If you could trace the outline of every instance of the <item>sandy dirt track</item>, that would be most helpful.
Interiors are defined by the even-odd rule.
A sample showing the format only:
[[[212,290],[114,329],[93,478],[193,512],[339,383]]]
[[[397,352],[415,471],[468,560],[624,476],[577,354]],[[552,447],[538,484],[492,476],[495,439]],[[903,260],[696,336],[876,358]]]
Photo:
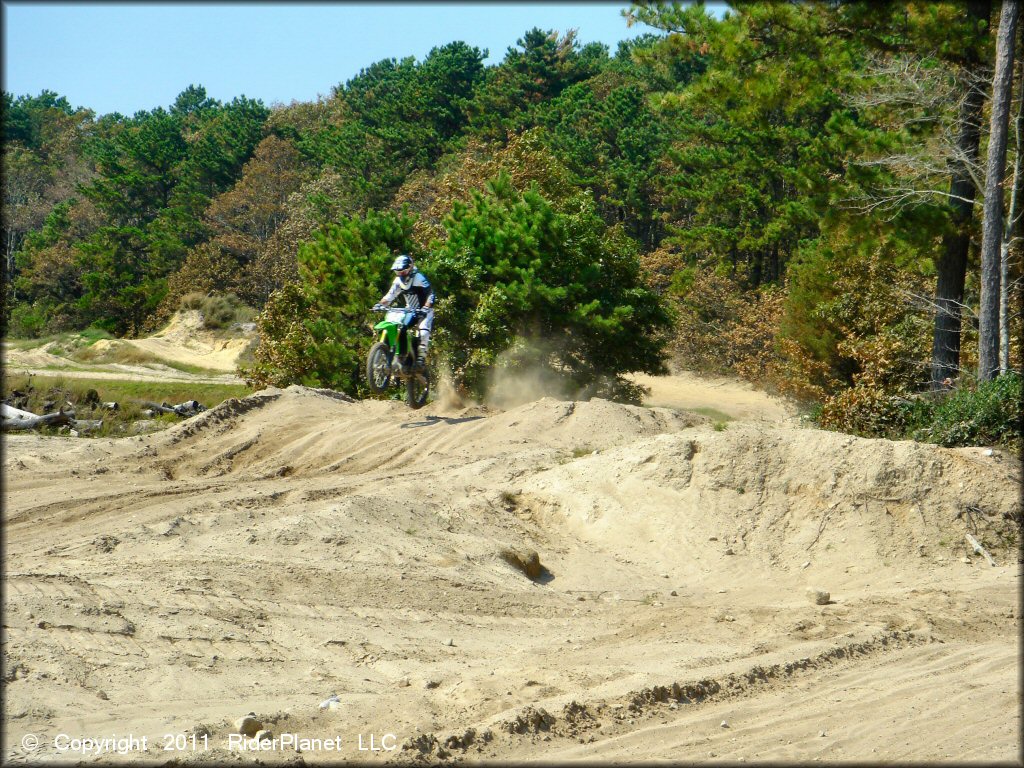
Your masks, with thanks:
[[[715,408],[737,419],[724,427],[685,409],[539,399],[505,411],[435,403],[416,413],[395,402],[357,402],[308,388],[270,389],[224,404],[161,433],[120,439],[73,440],[15,434],[4,437],[4,761],[252,762],[567,761],[1020,761],[1019,570],[1015,536],[1021,465],[1004,454],[857,438],[794,426],[791,409],[740,386],[699,391],[693,379],[678,377],[652,389],[652,399]],[[339,753],[312,746],[240,751],[229,740],[235,719],[251,711],[278,737],[341,739]],[[59,737],[148,736],[148,750],[96,756],[58,750]],[[546,571],[533,581],[501,556],[504,550],[536,551]],[[998,564],[993,568],[966,545],[968,531],[982,540]],[[197,735],[180,751],[163,751],[165,734]],[[830,591],[831,601],[819,606],[807,595],[809,586]],[[40,741],[32,752],[23,745],[27,733]]]

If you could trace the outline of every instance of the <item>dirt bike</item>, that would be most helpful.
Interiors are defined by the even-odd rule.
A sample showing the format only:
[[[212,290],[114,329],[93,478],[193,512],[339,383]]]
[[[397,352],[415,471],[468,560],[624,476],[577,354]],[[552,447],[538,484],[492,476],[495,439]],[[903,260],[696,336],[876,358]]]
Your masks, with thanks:
[[[387,307],[375,304],[373,311],[385,312],[384,319],[373,326],[374,330],[379,332],[379,340],[370,347],[366,363],[368,386],[376,394],[384,393],[391,388],[400,388],[404,385],[406,403],[415,410],[426,404],[430,387],[430,374],[426,367],[417,369],[416,360],[419,343],[419,331],[417,324],[424,314],[424,310],[405,307]]]

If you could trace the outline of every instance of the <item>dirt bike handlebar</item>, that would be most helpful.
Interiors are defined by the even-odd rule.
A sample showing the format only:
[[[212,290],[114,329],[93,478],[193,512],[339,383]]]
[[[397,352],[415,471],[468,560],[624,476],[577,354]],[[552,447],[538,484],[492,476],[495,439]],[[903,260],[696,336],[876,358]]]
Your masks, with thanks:
[[[377,304],[371,307],[371,311],[385,312],[390,311],[403,311],[408,313],[421,314],[425,313],[426,310],[422,308],[398,307],[394,307]]]

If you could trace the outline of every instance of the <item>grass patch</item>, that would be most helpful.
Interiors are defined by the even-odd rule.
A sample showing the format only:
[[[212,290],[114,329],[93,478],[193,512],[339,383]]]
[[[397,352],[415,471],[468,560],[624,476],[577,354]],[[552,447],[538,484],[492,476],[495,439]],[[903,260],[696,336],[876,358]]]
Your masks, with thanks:
[[[102,329],[91,327],[81,331],[64,333],[35,338],[10,338],[4,339],[4,345],[11,349],[24,350],[38,349],[50,344],[55,345],[51,352],[56,355],[63,355],[79,349],[90,347],[101,339],[109,339],[113,338],[109,333]]]
[[[154,364],[161,365],[180,371],[197,375],[222,375],[224,371],[166,359],[140,349],[132,344],[126,342],[108,345],[98,350],[94,347],[76,349],[69,354],[69,358],[75,361],[94,365],[101,364],[116,364],[145,366]]]
[[[733,420],[733,418],[727,414],[712,407],[700,406],[699,407],[689,408],[687,410],[707,417],[716,422],[723,424]]]

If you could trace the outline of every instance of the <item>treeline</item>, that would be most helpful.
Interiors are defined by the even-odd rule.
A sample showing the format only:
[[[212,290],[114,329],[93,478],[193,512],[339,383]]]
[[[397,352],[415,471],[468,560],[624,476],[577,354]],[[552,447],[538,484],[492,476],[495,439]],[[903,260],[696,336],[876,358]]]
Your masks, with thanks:
[[[355,390],[369,304],[387,285],[387,252],[411,251],[441,290],[437,340],[463,386],[480,388],[491,366],[533,354],[591,392],[635,396],[620,375],[629,370],[660,370],[665,348],[688,367],[731,372],[821,404],[822,423],[864,434],[903,435],[939,402],[919,395],[976,383],[981,325],[987,342],[993,331],[978,314],[994,288],[982,288],[985,184],[992,126],[1004,119],[1009,140],[1003,163],[996,277],[998,367],[979,376],[983,380],[1021,368],[1021,96],[1024,62],[1012,59],[1007,116],[992,112],[999,29],[1009,30],[1001,2],[737,3],[721,21],[697,7],[635,4],[626,19],[655,30],[617,46],[579,45],[573,34],[531,29],[493,66],[484,66],[487,53],[460,41],[432,50],[425,58],[378,61],[319,101],[272,107],[241,97],[224,104],[191,85],[170,106],[130,116],[94,114],[49,91],[34,97],[4,94],[4,320],[9,336],[42,335],[94,325],[118,334],[138,334],[159,326],[191,292],[233,295],[260,311],[261,345],[248,377],[257,384],[300,381]]]

